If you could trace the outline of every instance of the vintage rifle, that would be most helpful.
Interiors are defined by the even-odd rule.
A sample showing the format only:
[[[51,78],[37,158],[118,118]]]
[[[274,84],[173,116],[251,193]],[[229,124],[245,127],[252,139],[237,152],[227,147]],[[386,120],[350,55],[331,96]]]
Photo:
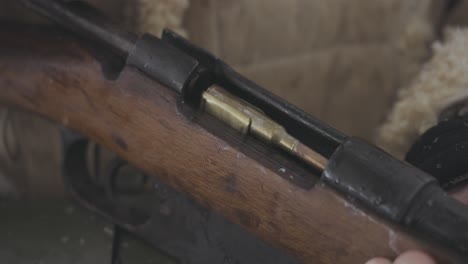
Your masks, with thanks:
[[[169,30],[165,31],[161,39],[148,34],[139,35],[122,31],[108,23],[95,11],[80,1],[28,0],[26,4],[79,36],[75,37],[58,31],[25,30],[2,26],[0,48],[0,102],[35,113],[73,130],[108,148],[130,163],[179,191],[188,194],[200,204],[215,211],[276,247],[283,248],[303,263],[363,263],[372,256],[393,257],[403,250],[417,248],[426,250],[445,263],[468,263],[468,208],[445,193],[433,177],[406,163],[402,162],[363,140],[346,136],[265,90],[236,72],[222,61]],[[86,140],[74,140],[69,135],[64,164],[69,187],[84,205],[107,216],[124,228],[132,230],[145,224],[145,214],[113,202],[101,194],[106,191],[91,185],[85,166]]]

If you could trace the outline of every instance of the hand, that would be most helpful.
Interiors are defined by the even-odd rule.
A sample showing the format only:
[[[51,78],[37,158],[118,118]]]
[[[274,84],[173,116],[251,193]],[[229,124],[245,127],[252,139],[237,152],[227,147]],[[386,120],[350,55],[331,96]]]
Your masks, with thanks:
[[[411,250],[413,251],[408,251],[402,254],[395,260],[393,262],[387,259],[383,258],[375,258],[370,260],[365,264],[436,264],[436,263],[431,257],[424,253],[419,251]]]

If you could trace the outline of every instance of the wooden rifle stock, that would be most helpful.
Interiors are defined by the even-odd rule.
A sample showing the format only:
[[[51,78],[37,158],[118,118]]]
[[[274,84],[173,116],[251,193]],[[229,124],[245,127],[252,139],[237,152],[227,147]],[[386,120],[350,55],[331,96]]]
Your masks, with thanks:
[[[142,169],[178,190],[189,194],[201,204],[212,208],[231,221],[240,225],[272,244],[285,249],[305,263],[363,263],[373,256],[393,257],[405,250],[414,248],[427,250],[446,263],[460,263],[456,255],[415,238],[351,205],[324,184],[318,184],[309,190],[298,187],[281,177],[279,171],[273,170],[259,161],[260,157],[250,154],[212,134],[181,113],[176,93],[141,74],[131,67],[125,67],[116,80],[106,79],[99,61],[75,39],[47,31],[2,27],[0,33],[3,37],[0,43],[0,102],[36,113],[78,132],[107,147],[132,164]]]

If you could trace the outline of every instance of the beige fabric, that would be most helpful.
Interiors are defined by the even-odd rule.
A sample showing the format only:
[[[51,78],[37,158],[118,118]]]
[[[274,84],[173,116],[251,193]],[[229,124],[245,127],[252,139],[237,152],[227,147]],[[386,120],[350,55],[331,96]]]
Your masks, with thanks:
[[[352,1],[332,0],[287,0],[208,0],[200,1],[192,0],[188,10],[185,23],[191,40],[213,52],[253,80],[308,112],[326,121],[346,133],[370,139],[374,138],[376,129],[384,120],[396,96],[396,92],[419,72],[421,66],[430,56],[430,44],[434,39],[436,29],[443,9],[444,1],[424,0],[389,0],[385,1],[365,0]]]
[[[468,29],[450,28],[445,32],[446,39],[444,43],[436,42],[433,47],[434,53],[432,58],[424,67],[421,72],[413,82],[399,93],[399,99],[392,110],[386,123],[381,127],[377,142],[382,147],[397,156],[402,157],[415,139],[430,127],[436,124],[439,115],[442,110],[461,96],[465,96],[468,92]]]

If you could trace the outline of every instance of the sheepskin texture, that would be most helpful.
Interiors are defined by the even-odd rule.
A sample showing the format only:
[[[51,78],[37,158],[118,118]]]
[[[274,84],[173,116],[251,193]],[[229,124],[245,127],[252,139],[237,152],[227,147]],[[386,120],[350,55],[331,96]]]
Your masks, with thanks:
[[[155,35],[160,36],[164,28],[168,28],[187,38],[187,31],[183,28],[182,23],[185,12],[189,6],[189,0],[136,0],[134,1],[127,1],[127,20],[133,23],[133,27],[138,31],[151,33]]]
[[[398,99],[388,117],[387,121],[380,127],[376,143],[381,147],[398,157],[403,158],[408,149],[415,140],[429,128],[437,123],[441,112],[459,99],[468,95],[468,53],[466,48],[468,45],[468,29],[452,28],[448,28],[445,32],[445,40],[443,43],[437,42],[433,45],[434,54],[430,61],[423,67],[420,73],[408,87],[400,91]]]

